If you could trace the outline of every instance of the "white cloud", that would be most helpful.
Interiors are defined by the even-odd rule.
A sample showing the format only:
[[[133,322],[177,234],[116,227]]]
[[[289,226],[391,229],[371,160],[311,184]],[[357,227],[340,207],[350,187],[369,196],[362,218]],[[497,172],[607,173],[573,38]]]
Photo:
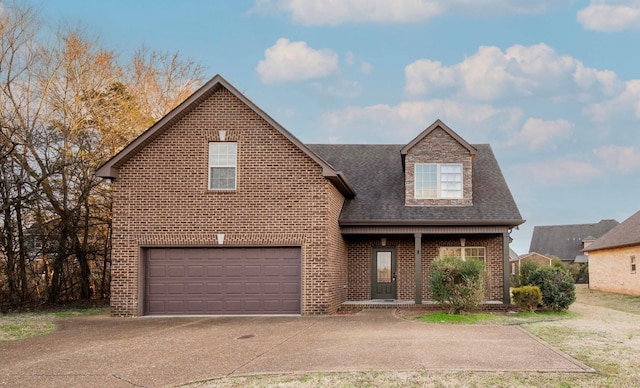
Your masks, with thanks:
[[[423,129],[434,121],[439,118],[454,127],[464,126],[470,128],[489,127],[493,128],[510,122],[514,117],[519,118],[522,113],[516,109],[507,110],[497,109],[487,104],[463,103],[451,100],[438,100],[411,102],[403,102],[394,106],[382,104],[360,107],[350,107],[328,113],[326,119],[329,129],[343,133],[350,132],[376,133],[392,141],[397,141],[404,136],[407,142],[410,136]]]
[[[608,167],[623,173],[631,173],[635,171],[640,171],[640,150],[634,148],[634,147],[604,146],[594,150],[594,154]]]
[[[257,0],[253,10],[259,12],[280,12],[289,13],[294,22],[306,25],[335,25],[351,23],[412,23],[423,22],[442,15],[449,14],[468,15],[476,17],[480,15],[495,15],[533,13],[541,13],[551,6],[556,6],[560,3],[568,3],[568,1],[550,0],[519,1],[507,0],[478,0],[474,1],[462,0],[348,0]]]
[[[633,80],[626,82],[624,91],[615,97],[601,102],[591,104],[584,109],[583,112],[591,117],[594,121],[602,122],[614,117],[631,112],[638,118],[640,119],[640,80]]]
[[[525,177],[530,185],[549,186],[572,186],[585,184],[600,177],[602,173],[598,168],[587,162],[568,159],[559,159],[532,163],[515,165],[513,168],[518,176]]]
[[[350,51],[345,54],[345,63],[350,66],[358,66],[358,69],[361,74],[367,75],[372,72],[373,68],[371,64],[357,57],[353,52]]]
[[[428,94],[436,89],[446,87],[453,88],[476,100],[495,100],[509,96],[561,97],[568,94],[579,95],[590,92],[595,95],[613,95],[623,89],[615,73],[586,67],[582,62],[570,56],[557,54],[550,46],[541,43],[533,46],[514,45],[503,51],[495,46],[481,46],[476,53],[457,64],[446,66],[439,62],[426,59],[417,60],[405,67],[405,92],[414,95]]]
[[[517,135],[512,139],[511,144],[524,144],[528,145],[529,149],[534,150],[546,147],[549,149],[556,149],[556,144],[552,143],[560,139],[566,139],[570,137],[575,126],[574,124],[564,119],[552,120],[546,120],[531,118],[526,121]]]
[[[281,38],[272,46],[265,50],[265,59],[260,61],[256,69],[261,78],[262,82],[267,83],[295,82],[328,76],[338,70],[338,55],[334,52],[328,49],[315,50],[302,41],[292,42],[287,39]]]
[[[452,68],[443,66],[441,62],[422,59],[414,62],[405,67],[405,90],[410,94],[417,95],[426,94],[442,87],[454,85],[456,81],[457,72]]]
[[[636,30],[640,29],[640,1],[636,0],[592,0],[589,6],[579,11],[577,15],[578,22],[586,29],[607,32],[617,32],[627,30]]]

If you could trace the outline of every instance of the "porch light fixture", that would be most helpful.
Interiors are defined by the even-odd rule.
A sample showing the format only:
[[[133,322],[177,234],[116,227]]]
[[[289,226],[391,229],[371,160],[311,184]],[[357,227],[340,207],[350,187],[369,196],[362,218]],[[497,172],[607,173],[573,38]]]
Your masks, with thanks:
[[[387,238],[383,238],[385,237],[381,238],[381,246],[386,246]]]
[[[219,245],[222,245],[224,242],[225,234],[217,234],[217,241]]]

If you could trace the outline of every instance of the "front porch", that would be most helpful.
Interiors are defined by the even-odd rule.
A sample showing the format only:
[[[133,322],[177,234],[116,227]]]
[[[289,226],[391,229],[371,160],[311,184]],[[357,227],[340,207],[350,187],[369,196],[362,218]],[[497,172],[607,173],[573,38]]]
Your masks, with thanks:
[[[454,255],[484,261],[487,273],[486,306],[510,306],[508,260],[509,235],[506,227],[458,227],[438,226],[434,227],[374,228],[342,228],[348,254],[347,273],[346,301],[342,303],[340,309],[363,308],[401,308],[440,309],[432,300],[429,282],[431,262],[441,255],[453,256]]]

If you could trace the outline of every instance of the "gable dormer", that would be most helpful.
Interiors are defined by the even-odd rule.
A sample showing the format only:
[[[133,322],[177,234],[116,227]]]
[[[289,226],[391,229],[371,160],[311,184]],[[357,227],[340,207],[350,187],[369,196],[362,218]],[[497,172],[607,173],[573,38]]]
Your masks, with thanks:
[[[403,148],[401,153],[405,178],[405,206],[471,206],[473,202],[472,173],[472,162],[477,150],[468,143],[440,120],[437,120]]]

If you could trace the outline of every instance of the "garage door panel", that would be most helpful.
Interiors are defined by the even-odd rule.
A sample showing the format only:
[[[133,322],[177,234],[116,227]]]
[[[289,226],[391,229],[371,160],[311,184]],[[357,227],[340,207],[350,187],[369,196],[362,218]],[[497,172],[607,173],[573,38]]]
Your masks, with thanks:
[[[286,282],[282,282],[284,283],[281,283],[281,293],[284,294],[290,295],[294,294],[298,295],[300,291],[300,287],[299,283]]]
[[[247,294],[261,294],[262,292],[262,283],[249,282],[245,282],[247,283],[244,283],[244,293]]]
[[[251,265],[247,265],[243,268],[245,269],[244,274],[247,276],[261,276],[262,274],[262,266],[258,265],[250,264]]]
[[[205,273],[204,272],[204,266],[202,265],[188,265],[187,268],[186,272],[188,277],[204,277]]]
[[[184,283],[171,283],[166,285],[166,293],[169,295],[183,295],[185,292],[185,287]]]
[[[267,294],[280,294],[281,292],[281,284],[272,282],[266,283],[265,281],[264,286],[264,293]]]
[[[206,266],[205,275],[207,277],[216,277],[223,276],[224,274],[224,267],[221,265],[208,265]]]
[[[176,277],[183,278],[185,275],[185,269],[184,265],[168,265],[166,268],[166,273],[167,277]]]
[[[221,294],[223,293],[223,284],[219,282],[217,283],[207,283],[206,286],[206,294],[210,295]]]
[[[281,274],[284,276],[288,276],[297,277],[299,273],[300,269],[300,267],[299,266],[289,265],[283,265],[281,268]]]
[[[226,276],[234,276],[238,277],[243,275],[243,267],[239,265],[226,265],[224,271]]]
[[[191,282],[186,284],[186,293],[190,295],[200,295],[204,294],[204,283],[191,283]]]
[[[281,266],[279,265],[265,265],[264,268],[264,275],[267,276],[280,276],[281,272]]]
[[[266,247],[260,248],[187,248],[149,249],[147,253],[146,296],[146,314],[300,314],[301,275],[300,266],[300,248],[282,248]]]

